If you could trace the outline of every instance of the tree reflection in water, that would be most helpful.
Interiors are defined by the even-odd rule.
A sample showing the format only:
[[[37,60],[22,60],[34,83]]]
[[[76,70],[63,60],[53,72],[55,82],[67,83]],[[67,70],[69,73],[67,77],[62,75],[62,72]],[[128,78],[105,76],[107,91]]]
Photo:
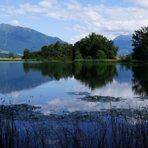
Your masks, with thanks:
[[[90,62],[77,62],[73,63],[47,63],[41,64],[43,63],[34,64],[28,63],[24,63],[24,70],[27,71],[28,71],[32,69],[41,71],[43,75],[48,76],[57,80],[58,80],[62,78],[74,77],[77,80],[88,86],[92,89],[98,88],[103,86],[110,82],[112,82],[114,77],[117,75],[116,64],[110,64]]]
[[[148,96],[148,65],[142,65],[138,66],[134,66],[132,67],[133,73],[133,89],[135,93],[136,94],[142,96]]]

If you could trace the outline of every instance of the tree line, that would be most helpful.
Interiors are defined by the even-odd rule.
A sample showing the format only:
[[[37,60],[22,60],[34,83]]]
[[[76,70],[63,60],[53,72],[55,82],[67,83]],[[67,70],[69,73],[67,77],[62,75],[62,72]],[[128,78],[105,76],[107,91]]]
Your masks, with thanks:
[[[144,27],[139,30],[136,30],[134,34],[133,35],[133,48],[134,46],[133,50],[132,57],[134,59],[140,60],[144,60],[144,61],[148,60],[148,27]]]
[[[117,55],[118,48],[114,46],[113,41],[109,40],[105,37],[101,35],[98,35],[94,33],[93,33],[88,36],[75,43],[74,45],[66,43],[62,43],[58,42],[56,44],[52,44],[47,46],[43,46],[40,51],[31,52],[27,49],[24,50],[24,53],[23,58],[26,59],[37,59],[56,60],[66,60],[85,59],[115,59]],[[136,30],[133,35],[133,50],[132,54],[128,55],[127,56],[122,59],[128,61],[133,60],[140,60],[144,61],[148,60],[148,27],[144,27],[139,30]]]
[[[57,60],[67,60],[84,59],[112,59],[116,58],[118,48],[114,46],[113,42],[105,37],[101,35],[98,35],[94,33],[93,33],[88,36],[75,43],[74,45],[66,43],[57,42],[57,43],[42,47],[41,50],[37,51],[31,52],[27,49],[24,50],[24,53],[23,58],[26,59],[38,59]]]

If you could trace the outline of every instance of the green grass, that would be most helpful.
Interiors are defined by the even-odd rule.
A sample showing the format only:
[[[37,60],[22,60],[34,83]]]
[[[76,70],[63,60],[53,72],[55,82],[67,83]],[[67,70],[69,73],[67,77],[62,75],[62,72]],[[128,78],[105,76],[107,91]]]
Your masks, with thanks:
[[[0,61],[23,61],[23,59],[21,58],[0,58]]]
[[[148,62],[148,61],[133,60],[127,61],[129,60],[124,60],[119,58],[113,59],[75,59],[74,61],[66,60],[57,60],[51,59],[53,60],[47,59],[29,59],[15,58],[0,58],[0,61],[29,61],[27,62],[31,61],[35,61],[46,62],[67,62],[65,63],[74,62],[100,62],[115,63],[143,63],[147,64]]]

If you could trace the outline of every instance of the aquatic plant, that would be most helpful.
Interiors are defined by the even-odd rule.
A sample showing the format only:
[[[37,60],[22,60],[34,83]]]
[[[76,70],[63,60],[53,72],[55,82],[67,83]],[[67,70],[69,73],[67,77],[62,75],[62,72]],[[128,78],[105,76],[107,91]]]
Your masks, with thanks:
[[[135,110],[131,109],[123,110],[112,109],[101,112],[75,112],[70,114],[60,115],[52,115],[46,116],[40,113],[36,107],[23,104],[21,105],[0,106],[0,148],[30,148],[34,147],[39,148],[68,148],[76,148],[74,147],[83,148],[93,148],[112,147],[110,148],[119,147],[140,147],[144,148],[148,146],[148,123],[147,119],[148,111],[147,109]]]

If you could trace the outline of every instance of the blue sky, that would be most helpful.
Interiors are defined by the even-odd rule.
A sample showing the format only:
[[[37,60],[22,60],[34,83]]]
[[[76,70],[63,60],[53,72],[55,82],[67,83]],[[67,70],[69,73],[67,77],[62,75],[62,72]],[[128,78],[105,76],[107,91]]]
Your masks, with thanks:
[[[51,36],[56,36],[68,42],[73,43],[76,41],[92,32],[97,32],[95,33],[101,34],[108,37],[108,38],[112,39],[118,35],[125,34],[132,34],[135,30],[148,25],[148,0],[4,0],[0,2],[0,23],[5,23],[27,27],[34,29]]]

